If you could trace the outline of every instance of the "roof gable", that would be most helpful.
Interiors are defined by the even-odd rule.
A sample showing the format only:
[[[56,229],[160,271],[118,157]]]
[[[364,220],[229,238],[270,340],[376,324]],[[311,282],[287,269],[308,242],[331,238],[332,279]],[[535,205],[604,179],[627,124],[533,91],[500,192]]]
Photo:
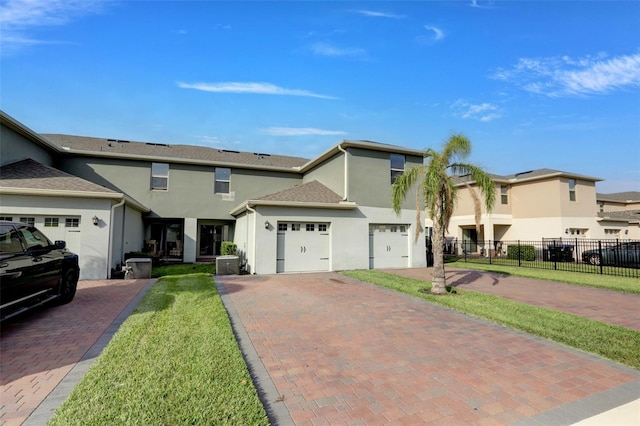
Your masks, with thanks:
[[[291,188],[257,198],[257,200],[266,201],[300,202],[317,203],[338,203],[342,201],[342,197],[334,192],[318,181],[314,180]]]
[[[63,191],[86,192],[110,194],[119,195],[119,193],[84,179],[69,174],[31,159],[26,159],[0,167],[0,188],[15,188],[40,190]]]

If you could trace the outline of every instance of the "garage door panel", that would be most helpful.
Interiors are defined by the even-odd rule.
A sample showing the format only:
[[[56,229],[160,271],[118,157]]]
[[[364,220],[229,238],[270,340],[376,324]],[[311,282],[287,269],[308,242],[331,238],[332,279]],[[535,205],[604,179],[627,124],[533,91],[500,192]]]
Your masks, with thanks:
[[[328,223],[282,222],[278,222],[278,228],[276,271],[280,272],[328,271],[330,266],[329,252],[330,240]]]
[[[369,249],[370,256],[369,265],[370,269],[405,267],[409,267],[409,236],[407,231],[408,225],[382,224],[371,224],[369,231]]]

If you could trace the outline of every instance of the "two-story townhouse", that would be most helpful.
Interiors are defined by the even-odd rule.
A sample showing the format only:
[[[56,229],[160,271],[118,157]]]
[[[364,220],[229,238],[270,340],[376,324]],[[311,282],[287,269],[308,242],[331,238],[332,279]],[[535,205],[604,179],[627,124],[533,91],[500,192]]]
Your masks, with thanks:
[[[604,236],[603,238],[612,239],[640,239],[640,192],[634,191],[609,194],[596,193],[597,202],[598,220]]]
[[[634,209],[633,193],[610,194],[606,196],[597,195],[595,185],[602,179],[579,174],[549,169],[538,169],[506,176],[492,175],[496,186],[495,206],[489,214],[482,205],[480,234],[476,231],[474,202],[468,191],[477,190],[473,182],[460,179],[458,186],[458,201],[451,220],[447,238],[461,241],[459,248],[472,252],[482,252],[484,241],[498,245],[501,241],[539,241],[546,238],[553,239],[589,238],[594,239],[639,238],[638,217],[640,210]],[[607,202],[608,212],[598,212],[598,205],[602,209],[603,202]]]
[[[259,273],[425,265],[424,238],[408,239],[415,207],[409,201],[398,217],[389,208],[391,180],[404,169],[405,163],[418,164],[421,160],[421,151],[363,141],[344,141],[313,160],[291,157],[189,146],[160,144],[62,135],[38,135],[29,131],[35,137],[9,144],[3,139],[2,152],[11,151],[10,160],[26,160],[31,145],[41,140],[56,159],[49,162],[68,179],[91,183],[109,195],[110,203],[76,210],[76,200],[68,200],[53,190],[50,199],[64,206],[65,211],[55,211],[59,217],[74,216],[80,228],[76,243],[69,245],[88,261],[82,265],[83,278],[105,278],[121,263],[126,252],[148,249],[163,257],[189,262],[210,258],[220,253],[221,240],[232,240],[237,242],[248,272]],[[44,204],[38,208],[53,218],[42,198],[17,199],[6,205],[4,195],[0,213],[16,212],[24,206]],[[5,194],[17,182],[4,180],[5,171],[11,167],[20,169],[22,165],[3,161],[0,179],[0,191]],[[32,187],[38,183],[32,178],[20,183]],[[36,167],[52,167],[34,161]]]
[[[120,261],[120,253],[123,246],[138,247],[142,245],[144,228],[141,215],[149,210],[122,192],[113,190],[65,172],[58,167],[64,154],[57,146],[0,110],[0,219],[24,222],[39,227],[53,240],[64,240],[71,251],[83,254],[80,258],[81,279],[106,278],[111,267]]]

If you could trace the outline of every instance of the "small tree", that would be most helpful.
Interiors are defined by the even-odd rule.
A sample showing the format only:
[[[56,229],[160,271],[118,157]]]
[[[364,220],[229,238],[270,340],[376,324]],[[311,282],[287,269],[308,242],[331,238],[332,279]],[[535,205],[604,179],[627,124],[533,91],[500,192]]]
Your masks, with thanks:
[[[473,180],[482,193],[487,211],[492,211],[495,199],[495,188],[494,183],[490,176],[480,168],[472,164],[459,162],[467,158],[471,151],[471,143],[463,134],[454,134],[445,142],[441,153],[430,148],[425,151],[424,157],[427,161],[422,165],[408,169],[394,182],[392,189],[392,206],[397,215],[401,212],[402,204],[411,188],[416,186],[416,242],[422,229],[421,216],[421,210],[425,208],[433,222],[433,250],[434,262],[431,293],[442,294],[446,292],[446,288],[444,264],[444,237],[455,207],[457,192],[456,177],[468,177],[465,181]],[[467,182],[475,207],[476,228],[480,229],[480,200],[474,189]]]

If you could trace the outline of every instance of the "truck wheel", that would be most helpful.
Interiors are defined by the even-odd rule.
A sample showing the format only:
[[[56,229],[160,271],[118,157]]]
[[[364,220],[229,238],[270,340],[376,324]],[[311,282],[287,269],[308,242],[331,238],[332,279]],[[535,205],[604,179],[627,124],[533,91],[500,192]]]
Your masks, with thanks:
[[[60,282],[58,304],[66,304],[72,301],[75,295],[77,287],[78,279],[78,272],[73,269],[69,269],[64,272]]]

